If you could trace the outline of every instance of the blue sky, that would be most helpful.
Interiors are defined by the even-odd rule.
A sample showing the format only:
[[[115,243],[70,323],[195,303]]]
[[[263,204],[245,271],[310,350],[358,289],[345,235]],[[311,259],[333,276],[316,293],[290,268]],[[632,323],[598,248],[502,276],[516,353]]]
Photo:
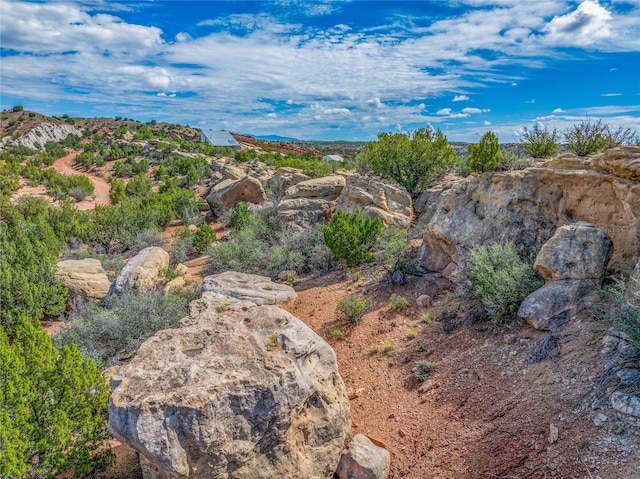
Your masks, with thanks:
[[[0,3],[0,91],[3,110],[16,104],[50,115],[125,117],[146,121],[153,119],[257,135],[277,135],[306,139],[372,140],[381,132],[412,130],[429,125],[443,130],[451,141],[476,141],[487,129],[496,132],[503,143],[516,140],[522,127],[538,123],[561,132],[588,116],[640,131],[640,0],[577,1],[545,0],[368,1],[231,1],[31,2],[4,0]]]

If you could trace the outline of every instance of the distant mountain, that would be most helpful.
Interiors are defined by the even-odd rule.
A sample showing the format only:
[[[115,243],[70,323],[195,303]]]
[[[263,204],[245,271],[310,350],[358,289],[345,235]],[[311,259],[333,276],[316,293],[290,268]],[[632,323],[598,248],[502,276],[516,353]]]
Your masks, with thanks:
[[[302,140],[290,137],[286,137],[275,135],[267,135],[263,136],[255,135],[249,135],[247,136],[252,136],[257,139],[265,141],[293,141],[297,142]]]

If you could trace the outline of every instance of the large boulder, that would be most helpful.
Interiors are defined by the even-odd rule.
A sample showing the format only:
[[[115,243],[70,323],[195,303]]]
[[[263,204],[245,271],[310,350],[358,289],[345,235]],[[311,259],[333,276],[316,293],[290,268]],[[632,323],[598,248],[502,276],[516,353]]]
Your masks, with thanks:
[[[274,305],[251,306],[248,301],[244,308],[206,308],[182,320],[181,328],[161,331],[143,343],[134,359],[120,370],[113,380],[115,389],[110,398],[108,428],[114,436],[139,452],[144,479],[211,478],[330,478],[336,470],[350,425],[349,402],[344,384],[338,372],[335,354],[329,345],[299,319]],[[239,300],[226,296],[230,302]]]
[[[67,260],[58,262],[57,265],[56,277],[69,289],[69,296],[68,303],[72,310],[77,310],[89,299],[103,300],[107,295],[111,284],[103,267],[99,260],[90,258],[79,260]]]
[[[568,280],[596,280],[602,283],[607,265],[613,252],[613,243],[605,232],[586,222],[580,222],[559,227],[552,237],[543,245],[536,258],[534,267],[546,281]]]
[[[413,215],[412,201],[410,195],[402,188],[390,184],[378,179],[354,174],[345,175],[346,183],[336,204],[336,209],[341,209],[352,215],[358,209],[364,218],[373,217],[380,217],[386,224],[393,223],[405,228],[409,226]]]
[[[637,172],[640,159],[640,148],[628,147],[611,150],[585,159],[570,155],[564,155],[541,165],[517,171],[484,173],[452,182],[450,178],[445,179],[447,188],[438,186],[428,191],[416,201],[416,208],[422,211],[418,224],[424,228],[421,256],[423,264],[429,270],[450,272],[466,264],[470,256],[470,250],[479,245],[512,240],[524,255],[534,256],[557,227],[579,221],[586,221],[606,232],[615,246],[608,272],[629,274],[635,264],[640,246],[640,185]]]
[[[366,436],[361,434],[357,434],[352,439],[347,450],[343,455],[338,466],[337,474],[339,479],[388,479],[390,468],[390,453],[385,449],[376,445]]]
[[[530,294],[521,304],[517,313],[518,317],[526,321],[537,330],[553,330],[565,324],[576,316],[578,312],[593,304],[590,300],[590,294],[596,291],[597,285],[595,281],[585,280],[561,280],[550,282]]]
[[[334,175],[301,182],[287,189],[285,197],[278,205],[278,213],[285,223],[293,224],[303,228],[329,219],[335,210],[336,202],[346,183],[343,176]]]
[[[169,268],[169,255],[166,251],[159,247],[149,247],[140,251],[137,255],[130,259],[117,277],[111,285],[109,292],[109,296],[116,294],[122,294],[133,289],[145,291],[151,291],[155,289],[159,282],[162,272]]]
[[[266,194],[259,180],[252,177],[246,176],[240,179],[226,179],[212,187],[210,192],[206,199],[214,215],[218,216],[235,207],[240,202],[244,202],[256,204],[260,204],[267,200]]]

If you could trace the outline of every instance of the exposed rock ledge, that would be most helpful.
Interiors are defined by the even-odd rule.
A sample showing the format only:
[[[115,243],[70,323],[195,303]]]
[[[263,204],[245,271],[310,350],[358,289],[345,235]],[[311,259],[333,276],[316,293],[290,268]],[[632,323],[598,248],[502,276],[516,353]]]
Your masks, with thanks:
[[[470,250],[479,245],[508,241],[514,241],[525,255],[533,256],[558,227],[579,221],[586,221],[606,232],[613,242],[614,250],[608,272],[630,273],[634,267],[640,247],[640,147],[623,147],[609,150],[600,154],[581,159],[573,155],[562,155],[539,166],[517,171],[483,174],[458,180],[443,187],[429,190],[416,201],[416,207],[421,213],[419,224],[424,230],[421,258],[426,269],[449,274],[468,261]]]
[[[161,331],[143,343],[134,359],[119,371],[113,382],[116,387],[109,404],[109,429],[113,435],[138,451],[145,479],[210,478],[271,478],[278,477],[330,478],[336,470],[350,425],[349,403],[332,348],[299,319],[274,305],[258,305],[270,291],[277,291],[265,302],[289,300],[296,295],[284,285],[265,285],[265,278],[235,273],[224,273],[205,279],[205,299],[194,302],[191,315],[183,319],[181,328]],[[256,295],[247,291],[250,284],[260,285]]]

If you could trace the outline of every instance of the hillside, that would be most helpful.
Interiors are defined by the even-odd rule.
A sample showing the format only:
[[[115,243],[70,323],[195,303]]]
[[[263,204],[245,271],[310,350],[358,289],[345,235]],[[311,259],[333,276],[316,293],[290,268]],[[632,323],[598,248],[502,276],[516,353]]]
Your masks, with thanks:
[[[126,119],[50,117],[27,111],[3,111],[0,126],[0,281],[2,361],[21,366],[20,337],[39,337],[40,349],[50,351],[51,341],[29,327],[44,325],[57,348],[74,344],[87,360],[75,364],[75,398],[105,390],[92,406],[97,423],[87,461],[96,466],[114,450],[118,461],[99,476],[103,479],[170,477],[325,477],[338,469],[344,447],[356,448],[356,435],[368,436],[375,458],[389,457],[389,464],[377,464],[379,478],[640,478],[640,352],[634,327],[640,320],[640,226],[640,147],[624,146],[582,157],[567,153],[548,159],[525,159],[463,176],[467,144],[454,144],[445,170],[423,169],[431,181],[409,183],[413,192],[393,180],[347,170],[366,143],[269,141],[233,134],[243,147],[239,151],[202,144],[199,131],[186,126]],[[41,450],[25,448],[29,468],[45,467],[51,451],[71,448],[43,440]],[[12,419],[1,423],[16,445],[23,425]],[[320,158],[329,152],[346,157],[346,164],[329,164]],[[66,399],[64,413],[72,432],[74,399]],[[493,257],[483,247],[513,244]],[[94,363],[108,379],[111,389],[91,371]],[[473,277],[473,265],[495,268]],[[79,462],[54,470],[63,477]],[[502,145],[520,154],[522,145]],[[54,382],[49,395],[62,394]],[[80,427],[72,436],[88,434]]]

